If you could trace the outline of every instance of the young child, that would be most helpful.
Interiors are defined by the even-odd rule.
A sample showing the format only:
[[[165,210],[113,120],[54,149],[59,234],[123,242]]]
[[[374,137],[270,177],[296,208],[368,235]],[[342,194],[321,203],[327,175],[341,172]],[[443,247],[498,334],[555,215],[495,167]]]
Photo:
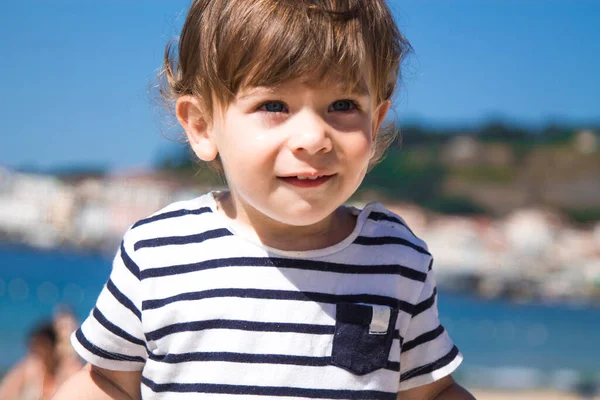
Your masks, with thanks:
[[[222,169],[230,190],[210,193],[194,200],[176,203],[133,225],[124,237],[110,277],[89,317],[72,337],[74,348],[90,364],[61,389],[56,399],[244,399],[248,398],[363,399],[473,399],[450,376],[463,359],[438,319],[432,257],[425,244],[412,233],[403,220],[375,202],[360,210],[342,205],[356,192],[369,168],[384,151],[390,138],[378,130],[387,113],[398,78],[401,62],[409,48],[383,0],[195,0],[191,6],[178,45],[178,60],[168,46],[165,59],[166,95],[174,101],[175,112],[197,157]]]

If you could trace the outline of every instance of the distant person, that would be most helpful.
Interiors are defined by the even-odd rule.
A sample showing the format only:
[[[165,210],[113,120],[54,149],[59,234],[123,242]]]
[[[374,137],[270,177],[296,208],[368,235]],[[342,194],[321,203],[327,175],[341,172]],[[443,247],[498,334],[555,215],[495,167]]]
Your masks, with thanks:
[[[55,352],[55,346],[57,342],[57,338],[52,323],[49,322],[38,325],[31,333],[28,340],[28,352],[24,358],[14,367],[9,371],[0,384],[0,400],[41,400],[50,399],[55,392],[57,387],[56,373],[57,369],[57,360]]]
[[[60,390],[56,399],[265,399],[269,398],[374,399],[473,399],[451,376],[463,358],[438,319],[432,256],[403,220],[375,202],[361,210],[343,205],[356,191],[369,168],[377,161],[392,137],[378,131],[389,108],[403,58],[410,46],[398,29],[384,0],[197,0],[192,3],[179,40],[177,60],[168,47],[165,61],[166,93],[197,157],[222,169],[230,190],[210,193],[193,200],[176,203],[137,223],[126,233],[106,285],[90,315],[73,336],[73,346],[89,364]]]
[[[70,337],[78,326],[78,322],[72,310],[67,305],[61,305],[56,310],[53,317],[53,325],[57,338],[55,349],[55,353],[57,360],[57,369],[56,374],[57,380],[60,384],[65,381],[80,370],[83,366],[81,359],[74,349],[70,341]]]

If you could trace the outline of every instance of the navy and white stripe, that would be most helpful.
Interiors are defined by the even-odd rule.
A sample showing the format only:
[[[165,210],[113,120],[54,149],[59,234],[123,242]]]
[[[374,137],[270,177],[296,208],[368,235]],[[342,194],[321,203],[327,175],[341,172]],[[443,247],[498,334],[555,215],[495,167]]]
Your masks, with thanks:
[[[276,257],[237,257],[235,258],[225,258],[209,260],[188,264],[167,266],[160,268],[155,268],[140,272],[140,276],[141,280],[172,275],[180,275],[208,269],[231,267],[264,267],[269,268],[276,267],[280,269],[294,269],[332,272],[340,274],[344,274],[371,275],[375,274],[400,275],[409,279],[422,282],[425,281],[426,274],[412,268],[398,264],[388,264],[360,265],[327,262],[312,260],[282,258]]]
[[[113,270],[92,312],[72,338],[75,348],[84,359],[100,367],[116,370],[143,371],[142,394],[147,399],[213,398],[217,393],[222,399],[295,397],[321,399],[395,399],[398,391],[429,383],[451,373],[463,359],[437,317],[437,294],[432,268],[432,258],[425,243],[416,237],[402,219],[374,202],[357,214],[357,228],[350,238],[331,248],[309,252],[289,252],[268,250],[236,233],[216,210],[213,196],[209,194],[192,201],[177,203],[137,223],[127,232],[113,264]],[[362,375],[331,361],[334,346],[343,346],[351,354],[358,343],[344,343],[333,339],[341,322],[336,320],[338,305],[345,303],[390,307],[394,318],[383,343],[392,343],[387,358],[372,371]],[[354,354],[360,359],[370,362],[371,354]]]

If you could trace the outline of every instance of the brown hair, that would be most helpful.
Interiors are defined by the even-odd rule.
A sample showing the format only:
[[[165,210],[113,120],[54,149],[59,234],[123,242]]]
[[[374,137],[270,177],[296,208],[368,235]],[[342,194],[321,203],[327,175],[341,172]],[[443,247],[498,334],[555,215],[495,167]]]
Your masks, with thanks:
[[[367,83],[377,104],[391,99],[400,76],[400,66],[411,46],[398,29],[384,0],[194,0],[185,21],[176,52],[173,41],[166,47],[161,94],[170,105],[180,96],[188,94],[200,98],[209,116],[214,110],[213,98],[222,106],[227,106],[241,89],[254,86],[275,86],[288,80],[298,78],[309,83],[317,83],[341,76],[350,90],[363,83],[365,70],[369,72]],[[380,158],[395,136],[395,130],[378,133],[372,165]]]

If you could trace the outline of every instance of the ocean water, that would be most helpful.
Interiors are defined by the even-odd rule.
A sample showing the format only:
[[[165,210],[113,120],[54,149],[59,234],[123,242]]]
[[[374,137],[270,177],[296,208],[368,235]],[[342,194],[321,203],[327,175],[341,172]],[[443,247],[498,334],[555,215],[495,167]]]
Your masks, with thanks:
[[[600,383],[600,307],[566,305],[516,304],[498,300],[490,301],[467,295],[440,291],[439,298],[440,319],[466,358],[457,375],[458,380],[471,386],[523,388],[552,386],[566,390],[581,381]],[[0,375],[24,354],[27,334],[38,321],[51,318],[53,310],[61,303],[69,304],[80,320],[86,317],[110,272],[112,256],[64,251],[39,251],[24,247],[0,246]]]

